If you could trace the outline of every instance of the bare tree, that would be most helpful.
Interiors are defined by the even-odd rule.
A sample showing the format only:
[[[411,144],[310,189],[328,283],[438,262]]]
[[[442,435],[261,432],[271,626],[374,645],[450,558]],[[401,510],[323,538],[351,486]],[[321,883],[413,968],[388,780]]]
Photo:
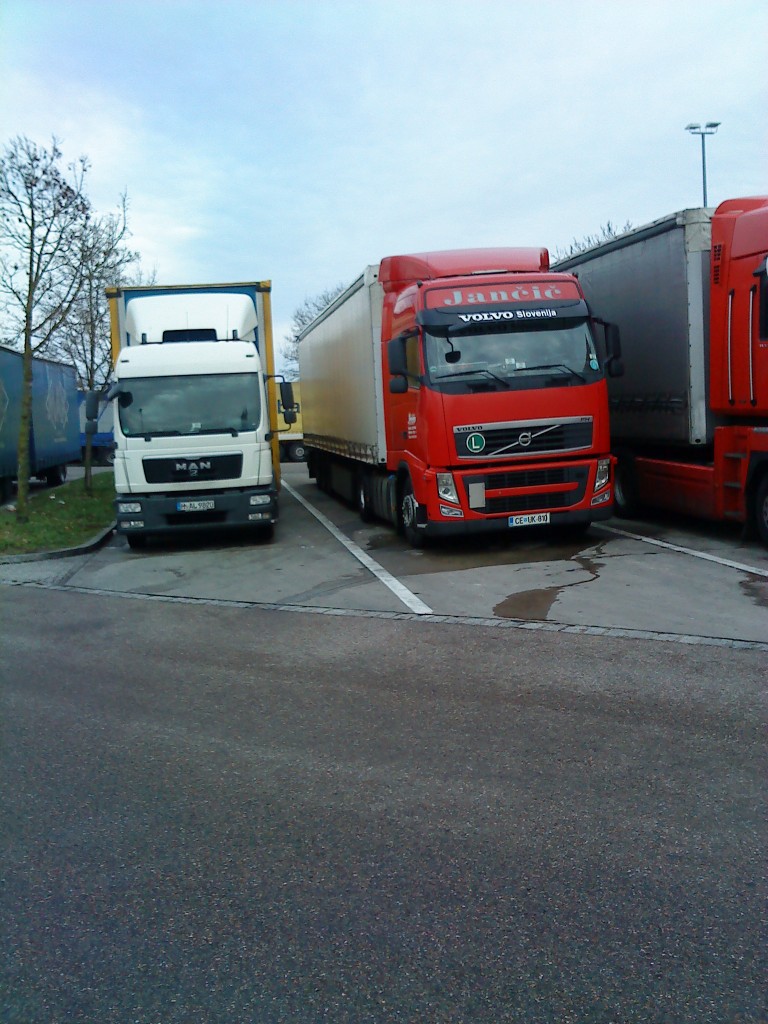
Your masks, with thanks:
[[[303,329],[311,323],[345,288],[342,283],[329,288],[312,298],[307,297],[298,308],[294,311],[292,319],[290,333],[285,336],[281,352],[286,368],[286,376],[294,380],[298,378],[298,350],[299,342],[298,338]]]
[[[118,213],[91,218],[83,235],[80,259],[82,279],[82,286],[55,341],[56,346],[76,368],[79,387],[85,391],[106,389],[112,368],[109,305],[105,292],[107,286],[124,284],[128,271],[138,263],[139,256],[124,245],[129,235],[127,220],[127,196],[122,195]],[[87,493],[92,493],[92,437],[87,433],[84,462],[84,486]]]
[[[628,221],[620,228],[616,228],[609,219],[599,230],[598,233],[586,236],[580,241],[574,238],[570,245],[564,249],[557,248],[554,253],[555,261],[558,262],[579,254],[592,247],[616,237],[632,229],[633,225]]]
[[[28,518],[29,476],[29,439],[31,415],[33,354],[46,348],[65,322],[82,287],[80,260],[90,216],[90,204],[82,191],[88,164],[84,157],[61,170],[62,154],[54,137],[49,151],[20,136],[8,143],[0,160],[0,301],[2,305],[4,338],[16,347],[23,338],[23,380],[18,452],[17,518],[24,523]]]
[[[91,218],[82,238],[82,248],[80,256],[82,286],[54,343],[75,364],[79,388],[103,390],[111,375],[111,355],[109,309],[105,291],[108,286],[119,285],[125,281],[129,271],[138,263],[139,255],[124,246],[129,234],[127,223],[127,197],[122,195],[118,213]]]

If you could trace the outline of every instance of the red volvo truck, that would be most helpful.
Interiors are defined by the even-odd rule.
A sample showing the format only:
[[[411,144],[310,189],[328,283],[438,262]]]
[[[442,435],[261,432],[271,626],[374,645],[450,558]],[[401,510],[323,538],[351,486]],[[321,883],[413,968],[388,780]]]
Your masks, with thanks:
[[[366,271],[300,334],[299,347],[303,424],[309,472],[319,487],[355,503],[363,519],[378,517],[397,525],[411,544],[419,547],[426,538],[549,524],[581,530],[612,513],[612,473],[605,374],[621,372],[617,332],[608,325],[597,331],[578,283],[572,274],[550,272],[548,250],[495,248],[390,256]]]
[[[559,263],[558,268],[576,272],[592,309],[620,327],[625,376],[609,383],[612,444],[618,458],[615,501],[618,514],[632,515],[641,504],[714,520],[732,520],[743,524],[768,546],[768,229],[768,196],[727,200],[715,209],[692,209],[673,214]]]

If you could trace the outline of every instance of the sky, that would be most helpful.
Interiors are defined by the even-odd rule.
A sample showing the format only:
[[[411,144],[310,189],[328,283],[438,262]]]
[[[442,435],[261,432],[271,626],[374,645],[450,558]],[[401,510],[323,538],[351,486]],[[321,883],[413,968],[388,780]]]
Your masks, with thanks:
[[[718,132],[705,140],[708,205],[741,195],[768,194],[768,4],[763,0],[527,0],[0,0],[0,145],[20,135],[48,147],[55,135],[68,162],[84,155],[91,162],[85,187],[98,213],[116,212],[122,193],[128,194],[130,243],[160,285],[271,280],[275,339],[279,349],[299,304],[333,286],[349,283],[388,254],[489,246],[547,246],[553,254],[608,224],[637,226],[702,202],[701,138],[684,131],[690,122],[720,121]]]

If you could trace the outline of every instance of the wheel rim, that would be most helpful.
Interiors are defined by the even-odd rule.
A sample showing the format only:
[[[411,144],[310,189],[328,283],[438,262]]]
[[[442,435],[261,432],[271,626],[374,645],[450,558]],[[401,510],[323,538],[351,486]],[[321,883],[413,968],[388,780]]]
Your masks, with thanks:
[[[402,514],[404,527],[407,529],[411,528],[415,525],[416,517],[416,513],[415,500],[412,494],[409,493],[404,496],[402,504]]]

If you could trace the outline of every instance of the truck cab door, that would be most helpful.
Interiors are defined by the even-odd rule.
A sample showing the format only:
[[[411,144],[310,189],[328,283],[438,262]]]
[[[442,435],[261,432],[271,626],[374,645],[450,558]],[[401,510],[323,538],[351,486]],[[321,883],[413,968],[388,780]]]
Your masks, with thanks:
[[[388,343],[388,356],[390,379],[390,391],[388,403],[390,414],[387,418],[387,448],[389,455],[389,468],[394,469],[399,462],[405,459],[410,463],[414,460],[423,461],[421,454],[422,442],[420,437],[418,408],[422,381],[422,373],[419,336],[415,331],[398,337]]]

